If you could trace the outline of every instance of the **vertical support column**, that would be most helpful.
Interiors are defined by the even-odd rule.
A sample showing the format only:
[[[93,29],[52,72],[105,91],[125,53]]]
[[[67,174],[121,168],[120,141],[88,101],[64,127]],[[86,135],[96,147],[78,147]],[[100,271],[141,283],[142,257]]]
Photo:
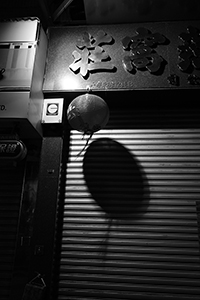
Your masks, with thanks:
[[[47,286],[46,295],[46,299],[50,298],[51,283],[52,277],[52,269],[54,254],[54,248],[56,220],[59,190],[60,170],[62,154],[63,141],[61,137],[49,137],[43,139],[41,155],[38,189],[37,201],[34,216],[34,229],[31,244],[31,257],[30,280],[36,275],[36,272],[40,273],[43,277]]]

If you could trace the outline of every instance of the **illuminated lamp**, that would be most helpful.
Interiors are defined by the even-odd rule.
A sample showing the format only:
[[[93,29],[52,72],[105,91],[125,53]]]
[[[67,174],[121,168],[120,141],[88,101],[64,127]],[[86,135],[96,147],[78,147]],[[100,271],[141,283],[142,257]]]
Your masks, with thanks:
[[[109,110],[108,106],[104,100],[100,97],[93,94],[86,93],[77,97],[70,103],[68,107],[67,114],[68,121],[72,128],[78,131],[83,133],[83,135],[88,134],[90,135],[87,141],[85,146],[78,155],[79,156],[87,146],[94,132],[96,132],[105,127],[109,119]]]

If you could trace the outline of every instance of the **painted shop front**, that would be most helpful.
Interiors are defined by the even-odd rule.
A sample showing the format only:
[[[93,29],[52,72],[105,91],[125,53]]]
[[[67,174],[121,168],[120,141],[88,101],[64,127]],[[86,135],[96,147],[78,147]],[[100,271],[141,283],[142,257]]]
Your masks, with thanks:
[[[58,217],[58,228],[56,260],[54,267],[57,286],[55,293],[57,299],[162,299],[198,299],[200,294],[199,283],[200,272],[199,255],[199,209],[200,191],[199,187],[200,171],[200,134],[199,121],[200,113],[197,102],[200,79],[200,50],[199,22],[168,22],[139,24],[78,27],[57,27],[49,29],[49,41],[46,70],[43,90],[46,101],[59,97],[64,99],[63,117],[64,131],[62,162],[62,171]],[[102,98],[108,105],[110,112],[110,118],[105,127],[101,129],[104,119],[102,112],[97,129],[93,127],[92,119],[96,108],[86,102],[95,95]],[[98,104],[98,100],[94,98],[94,106]]]
[[[35,295],[36,299],[92,299],[178,299],[197,300],[200,295],[199,225],[200,203],[200,113],[198,101],[198,94],[200,83],[200,22],[188,21],[184,22],[143,23],[123,25],[115,25],[63,27],[49,27],[47,36],[48,44],[45,60],[45,68],[42,89],[42,110],[40,116],[41,131],[39,140],[40,166],[37,176],[37,187],[31,233],[22,236],[22,246],[17,248],[14,271],[22,265],[22,248],[29,253],[29,267],[23,271],[27,280],[22,284],[21,295],[24,300]],[[0,152],[11,149],[7,140],[0,144]],[[20,139],[24,145],[28,138]],[[12,285],[17,289],[17,279]],[[6,104],[2,102],[0,108]]]

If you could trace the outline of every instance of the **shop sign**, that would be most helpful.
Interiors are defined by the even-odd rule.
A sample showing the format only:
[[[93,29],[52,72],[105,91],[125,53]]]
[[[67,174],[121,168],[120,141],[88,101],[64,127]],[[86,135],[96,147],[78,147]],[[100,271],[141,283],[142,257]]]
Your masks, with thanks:
[[[20,160],[24,159],[26,155],[27,151],[26,147],[22,141],[16,140],[1,140],[0,143],[0,159],[5,159]]]
[[[129,55],[125,55],[122,61],[125,70],[131,73],[135,73],[137,69],[143,71],[147,70],[151,73],[155,73],[160,70],[163,59],[155,50],[156,46],[160,44],[161,45],[165,43],[166,39],[163,35],[158,32],[153,33],[145,28],[141,27],[136,29],[136,33],[133,37],[128,36],[124,37],[122,41],[122,46],[125,51],[129,51]],[[108,44],[112,44],[114,41],[113,37],[102,30],[100,30],[94,38],[89,32],[85,32],[81,38],[77,40],[76,46],[79,50],[75,50],[72,54],[74,58],[74,62],[68,68],[76,74],[79,73],[84,79],[88,79],[90,72],[98,72],[103,71],[107,72],[112,71],[117,71],[117,67],[113,63],[112,59],[104,49],[102,45]]]
[[[68,28],[60,30],[53,27],[49,45],[49,55],[44,84],[44,91],[58,90],[102,90],[156,88],[167,88],[186,87],[191,88],[191,85],[200,85],[200,23],[197,21],[189,22],[153,23],[146,24],[114,25],[91,27]],[[59,53],[58,57],[53,54]]]

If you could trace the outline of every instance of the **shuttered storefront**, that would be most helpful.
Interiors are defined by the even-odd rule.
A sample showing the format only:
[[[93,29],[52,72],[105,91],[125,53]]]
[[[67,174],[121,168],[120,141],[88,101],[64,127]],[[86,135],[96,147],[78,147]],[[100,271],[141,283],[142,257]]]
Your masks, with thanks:
[[[24,167],[22,166],[0,164],[0,246],[0,299],[5,300],[9,299],[10,290],[10,286],[12,278],[14,265],[15,252],[16,248],[17,232],[19,219],[21,200],[22,191],[23,187]]]
[[[98,300],[103,299],[200,299],[200,260],[198,214],[198,207],[200,199],[200,130],[199,126],[200,114],[199,110],[177,110],[165,109],[146,111],[140,110],[136,111],[128,109],[123,111],[111,111],[111,117],[108,126],[94,135],[90,141],[87,149],[80,156],[76,156],[85,145],[85,141],[77,131],[71,131],[69,157],[66,168],[66,178],[60,266],[58,299]]]

